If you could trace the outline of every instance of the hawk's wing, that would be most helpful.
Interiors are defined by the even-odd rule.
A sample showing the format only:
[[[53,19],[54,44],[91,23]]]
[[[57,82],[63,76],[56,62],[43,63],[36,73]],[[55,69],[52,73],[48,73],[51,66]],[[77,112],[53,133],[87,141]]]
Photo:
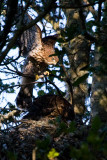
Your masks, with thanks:
[[[23,68],[23,74],[27,74],[28,76],[27,78],[26,76],[22,78],[22,86],[17,97],[17,99],[16,101],[18,106],[23,107],[21,108],[26,108],[30,107],[32,103],[32,99],[33,89],[35,79],[35,75],[41,74],[45,71],[47,66],[51,64],[55,64],[58,62],[58,58],[54,56],[49,57],[51,56],[50,55],[54,54],[54,45],[56,41],[56,37],[54,36],[49,36],[42,39],[41,31],[39,27],[36,25],[32,27],[23,32],[23,33],[20,38],[20,48],[23,56],[27,57],[26,60],[26,62]],[[25,15],[23,22],[27,24],[33,19],[27,14],[25,14]]]
[[[34,26],[24,31],[19,40],[20,51],[21,51],[22,56],[26,57],[28,56],[30,51],[31,51],[35,48],[37,47],[40,48],[42,47],[42,34],[40,29],[38,25],[35,24]],[[32,20],[32,19],[27,13],[24,15],[23,24],[27,24],[31,22]]]

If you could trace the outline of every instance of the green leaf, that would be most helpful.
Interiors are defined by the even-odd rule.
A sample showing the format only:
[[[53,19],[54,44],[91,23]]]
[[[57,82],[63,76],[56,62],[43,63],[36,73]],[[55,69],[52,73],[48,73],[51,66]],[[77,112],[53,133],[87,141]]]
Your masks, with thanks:
[[[57,53],[49,55],[49,57],[56,56],[58,56],[58,54]]]
[[[68,129],[67,124],[63,122],[59,122],[59,125],[56,131],[56,137],[60,136],[62,133],[68,133]]]
[[[42,88],[44,84],[43,83],[39,83],[38,82],[37,87]]]
[[[55,54],[61,56],[59,55],[64,55],[65,53],[65,49],[63,47],[62,50],[57,50],[59,49],[55,48]]]
[[[72,121],[69,126],[68,131],[70,133],[75,131],[76,129],[76,123],[73,121]]]
[[[9,88],[5,91],[8,93],[14,93],[14,89],[13,88]]]
[[[102,124],[100,119],[97,115],[92,121],[91,129],[89,133],[89,136],[87,137],[87,141],[92,144],[93,144],[96,149],[97,150],[100,146],[103,139],[103,137],[104,136],[100,137],[99,132],[100,129]]]
[[[38,92],[38,96],[41,96],[45,94],[44,90],[39,90]]]
[[[47,156],[49,159],[50,160],[54,159],[54,158],[59,156],[59,154],[53,147],[49,152]]]
[[[81,83],[83,82],[88,78],[89,74],[90,73],[86,73],[86,74],[78,78],[73,84],[73,86],[77,86]]]
[[[8,159],[11,160],[17,160],[17,154],[13,152],[9,151],[8,150],[7,155]]]
[[[96,116],[92,121],[92,126],[91,127],[93,132],[95,132],[95,133],[100,129],[101,125],[101,121],[99,117],[100,116]]]

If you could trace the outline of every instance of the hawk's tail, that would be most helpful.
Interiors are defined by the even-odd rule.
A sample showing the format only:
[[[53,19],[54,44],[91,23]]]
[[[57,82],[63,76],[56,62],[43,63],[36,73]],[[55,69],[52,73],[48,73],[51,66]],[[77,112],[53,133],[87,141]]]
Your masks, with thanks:
[[[31,108],[32,103],[32,99],[33,89],[34,84],[32,83],[32,79],[26,78],[28,77],[23,77],[22,84],[21,88],[17,96],[16,101],[17,106],[21,108],[26,108],[27,110],[30,106]]]
[[[21,88],[16,99],[16,103],[18,107],[26,109],[30,108],[32,104],[32,96],[29,96],[25,94],[22,88]]]

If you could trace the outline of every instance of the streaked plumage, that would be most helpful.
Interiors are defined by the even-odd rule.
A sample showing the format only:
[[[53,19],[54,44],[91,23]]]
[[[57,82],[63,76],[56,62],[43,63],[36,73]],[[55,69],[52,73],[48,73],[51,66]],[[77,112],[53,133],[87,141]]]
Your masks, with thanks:
[[[22,55],[22,56],[26,57],[26,61],[24,66],[23,69],[23,74],[28,76],[23,77],[22,80],[22,85],[23,85],[20,90],[16,100],[16,102],[19,107],[26,108],[30,107],[32,103],[32,94],[34,85],[35,84],[31,83],[35,81],[35,75],[40,75],[44,73],[45,70],[46,72],[46,67],[49,65],[55,65],[58,61],[59,60],[57,56],[49,56],[53,54],[54,54],[54,47],[57,37],[57,35],[52,36],[48,36],[44,38],[42,38],[42,34],[40,29],[38,25],[35,25],[29,29],[23,32],[23,33],[20,38],[19,43],[20,48]],[[27,14],[25,14],[24,21],[24,23],[28,23],[31,21],[31,17]],[[26,84],[26,87],[25,85]]]
[[[73,106],[65,99],[61,96],[57,95],[45,95],[34,99],[33,105],[32,106],[29,110],[29,113],[23,118],[35,120],[40,120],[42,118],[46,117],[50,118],[54,118],[58,116],[59,116],[64,120],[73,120],[75,117]]]

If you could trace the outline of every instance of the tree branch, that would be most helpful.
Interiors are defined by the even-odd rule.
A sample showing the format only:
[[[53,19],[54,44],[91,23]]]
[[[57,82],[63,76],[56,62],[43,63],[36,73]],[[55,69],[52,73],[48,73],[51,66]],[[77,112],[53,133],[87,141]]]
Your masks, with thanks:
[[[11,117],[15,116],[16,113],[19,113],[19,110],[14,110],[10,112],[5,115],[0,114],[0,126],[2,126],[2,122],[9,119]]]
[[[60,89],[52,82],[50,80],[46,80],[46,83],[52,84],[56,89],[59,95],[62,96]]]
[[[101,11],[102,1],[100,1],[98,8],[98,12],[97,21],[100,22],[101,16]]]
[[[59,5],[58,7],[58,5],[54,6],[57,8],[68,9],[77,9],[84,8],[88,7],[93,6],[96,4],[99,4],[101,2],[105,2],[105,0],[100,0],[97,2],[89,3],[85,5],[81,5],[75,6],[72,5],[72,7],[70,4],[66,5],[67,4],[63,5]],[[88,0],[86,0],[86,1],[87,1]],[[92,11],[92,10],[91,9],[91,11]]]
[[[8,1],[7,2],[7,8],[6,19],[4,29],[1,34],[0,37],[0,39],[2,39],[0,46],[0,50],[2,50],[3,46],[4,47],[8,33],[9,33],[12,26],[12,25],[14,18],[15,15],[17,11],[18,1],[19,0],[10,0]]]

